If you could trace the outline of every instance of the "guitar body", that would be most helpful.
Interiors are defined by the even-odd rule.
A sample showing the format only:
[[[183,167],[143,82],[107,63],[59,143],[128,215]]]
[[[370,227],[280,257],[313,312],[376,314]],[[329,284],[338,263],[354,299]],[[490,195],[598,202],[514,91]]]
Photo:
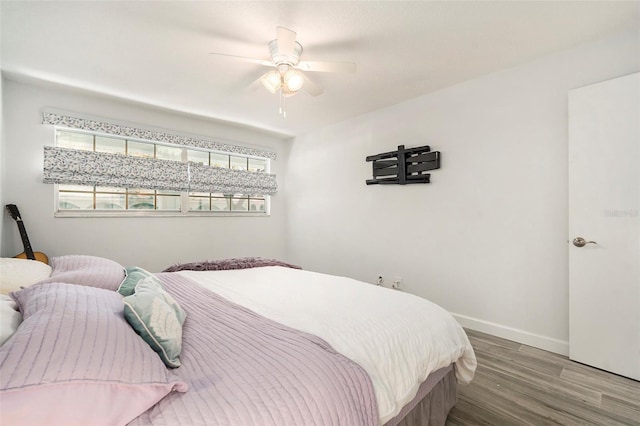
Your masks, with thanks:
[[[37,251],[32,253],[34,253],[35,260],[34,258],[34,260],[42,262],[46,264],[49,264],[49,260],[46,254]],[[28,259],[27,254],[24,252],[14,256],[15,258]]]
[[[23,244],[24,248],[24,252],[17,255],[15,258],[20,258],[34,260],[42,262],[48,264],[49,262],[48,257],[44,253],[40,252],[34,252],[29,241],[26,230],[18,209],[16,205],[12,204],[9,204],[5,206],[8,212],[17,223],[20,234]]]

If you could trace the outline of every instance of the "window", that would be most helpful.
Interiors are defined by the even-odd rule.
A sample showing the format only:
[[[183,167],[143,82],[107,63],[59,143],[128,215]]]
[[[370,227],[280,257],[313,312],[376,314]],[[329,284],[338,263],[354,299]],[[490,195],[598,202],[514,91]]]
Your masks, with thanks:
[[[265,196],[245,196],[241,194],[227,195],[220,193],[189,192],[189,211],[217,211],[250,212],[265,213],[266,209]],[[266,172],[266,160],[216,153],[209,151],[203,151],[187,149],[187,160],[212,167],[227,168],[237,170],[248,170],[254,172]]]
[[[123,212],[129,211],[142,212],[172,212],[177,214],[206,213],[261,215],[269,214],[269,195],[213,192],[181,191],[89,185],[60,184],[57,187],[57,209],[58,213],[87,212]],[[56,147],[150,159],[167,160],[184,163],[188,162],[208,167],[260,173],[269,171],[269,159],[252,157],[197,148],[128,139],[85,132],[56,129]]]

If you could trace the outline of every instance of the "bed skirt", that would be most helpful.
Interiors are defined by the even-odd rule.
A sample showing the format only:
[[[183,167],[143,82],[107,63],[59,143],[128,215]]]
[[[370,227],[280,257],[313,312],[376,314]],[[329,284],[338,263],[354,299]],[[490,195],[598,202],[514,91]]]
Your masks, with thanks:
[[[399,414],[383,426],[434,426],[445,425],[448,414],[451,409],[457,402],[457,384],[454,366],[450,366],[433,372],[421,385],[415,398],[405,406]]]

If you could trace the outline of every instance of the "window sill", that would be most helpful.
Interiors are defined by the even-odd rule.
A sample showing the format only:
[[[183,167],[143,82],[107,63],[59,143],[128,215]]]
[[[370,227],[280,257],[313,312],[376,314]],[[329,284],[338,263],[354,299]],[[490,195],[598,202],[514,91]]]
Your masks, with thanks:
[[[140,217],[149,218],[172,217],[260,217],[270,217],[270,213],[229,212],[189,212],[185,213],[174,211],[86,211],[59,211],[54,213],[54,218],[98,218],[121,217]]]

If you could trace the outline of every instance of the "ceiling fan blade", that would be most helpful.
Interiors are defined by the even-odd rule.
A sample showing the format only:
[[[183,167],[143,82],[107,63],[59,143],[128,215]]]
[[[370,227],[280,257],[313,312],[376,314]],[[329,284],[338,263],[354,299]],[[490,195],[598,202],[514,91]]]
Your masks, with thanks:
[[[261,75],[261,76],[254,80],[247,86],[247,90],[254,92],[260,89],[264,90],[264,86],[262,82],[263,77],[267,74],[266,73]]]
[[[292,55],[294,51],[295,44],[296,38],[296,32],[286,28],[282,27],[276,27],[277,36],[278,52],[281,55]]]
[[[356,73],[356,64],[349,62],[333,62],[311,61],[301,61],[295,68],[300,69],[304,71],[321,72]]]
[[[246,57],[235,55],[221,53],[213,52],[208,53],[211,55],[224,56],[239,59],[246,62],[249,62],[265,66],[269,66],[272,67],[275,65],[271,62],[272,61],[253,58]]]
[[[309,93],[310,95],[315,96],[321,95],[323,92],[323,88],[308,77],[305,74],[304,78],[304,82],[303,89]]]

